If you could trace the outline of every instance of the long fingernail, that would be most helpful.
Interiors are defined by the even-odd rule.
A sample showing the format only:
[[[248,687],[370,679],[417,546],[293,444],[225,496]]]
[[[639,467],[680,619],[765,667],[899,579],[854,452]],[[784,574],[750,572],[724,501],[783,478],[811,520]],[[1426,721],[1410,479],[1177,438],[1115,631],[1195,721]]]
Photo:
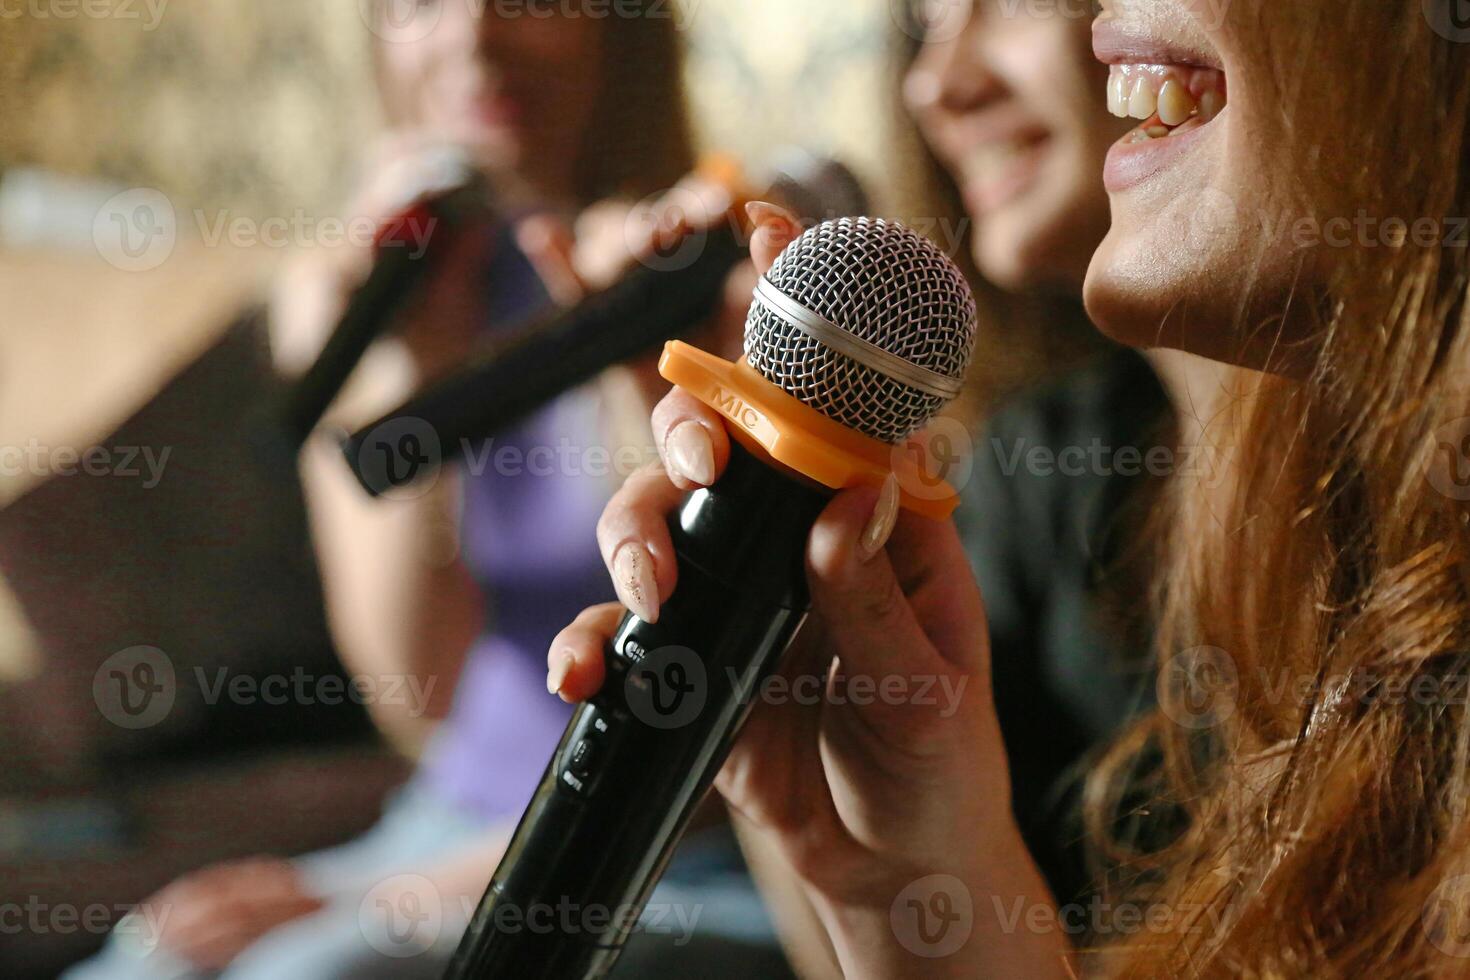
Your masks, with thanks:
[[[548,692],[554,695],[559,695],[563,685],[574,664],[574,660],[570,654],[562,654],[552,664],[548,672],[547,685]]]
[[[746,212],[752,222],[758,226],[772,221],[781,220],[794,227],[800,225],[797,217],[787,209],[766,201],[751,201],[746,204]]]
[[[896,475],[890,474],[885,480],[873,513],[860,539],[860,549],[865,560],[871,560],[885,547],[893,531],[898,514],[900,498],[898,481]]]
[[[627,542],[620,548],[614,558],[614,584],[620,599],[628,609],[646,623],[656,623],[658,614],[658,589],[652,559],[646,548],[635,542]]]
[[[713,444],[708,432],[700,423],[690,420],[677,425],[666,437],[665,444],[669,465],[677,474],[692,483],[702,486],[710,486],[715,480],[715,466]]]

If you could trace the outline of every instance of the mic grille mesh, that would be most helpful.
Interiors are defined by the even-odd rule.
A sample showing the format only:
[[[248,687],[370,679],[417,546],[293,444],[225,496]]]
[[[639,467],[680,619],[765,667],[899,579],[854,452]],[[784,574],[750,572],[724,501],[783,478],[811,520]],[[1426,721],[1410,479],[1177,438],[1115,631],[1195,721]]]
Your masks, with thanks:
[[[946,378],[962,379],[969,365],[976,332],[976,304],[967,282],[955,264],[932,242],[897,223],[871,218],[841,218],[812,227],[788,246],[765,277],[777,290],[854,336]],[[757,297],[751,307],[745,331],[745,353],[750,364],[771,382],[833,420],[883,442],[898,443],[930,421],[950,400],[902,383],[835,350],[789,323]]]

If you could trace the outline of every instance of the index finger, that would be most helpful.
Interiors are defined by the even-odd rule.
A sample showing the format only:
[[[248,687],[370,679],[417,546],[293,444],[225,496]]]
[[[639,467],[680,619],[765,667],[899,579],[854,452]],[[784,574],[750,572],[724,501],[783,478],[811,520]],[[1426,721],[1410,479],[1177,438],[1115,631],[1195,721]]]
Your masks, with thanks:
[[[721,416],[713,409],[683,389],[675,387],[655,406],[651,421],[654,440],[670,480],[682,491],[713,485],[728,463],[730,450],[729,436]]]

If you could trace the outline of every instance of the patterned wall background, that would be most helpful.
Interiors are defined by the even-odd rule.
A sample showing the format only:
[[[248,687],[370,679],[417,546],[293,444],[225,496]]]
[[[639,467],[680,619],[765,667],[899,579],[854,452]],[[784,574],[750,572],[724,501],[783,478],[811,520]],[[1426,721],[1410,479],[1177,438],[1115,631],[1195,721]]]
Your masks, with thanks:
[[[373,118],[366,62],[370,37],[361,12],[372,0],[6,0],[0,7],[0,167],[29,164],[132,186],[156,187],[187,207],[228,207],[257,217],[285,213],[296,207],[329,207],[348,191],[343,182]],[[797,143],[815,151],[837,151],[868,177],[880,179],[892,172],[893,92],[889,57],[897,31],[889,0],[677,0],[688,48],[695,117],[704,142],[755,160],[780,144]]]

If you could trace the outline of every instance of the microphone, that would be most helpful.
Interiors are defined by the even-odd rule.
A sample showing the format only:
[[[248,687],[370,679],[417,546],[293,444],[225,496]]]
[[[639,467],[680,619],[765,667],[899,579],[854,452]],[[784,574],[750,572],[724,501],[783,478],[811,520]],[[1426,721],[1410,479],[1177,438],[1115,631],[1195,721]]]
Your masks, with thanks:
[[[426,157],[422,178],[400,213],[379,228],[374,244],[374,262],[367,279],[354,291],[334,331],[310,368],[288,388],[270,414],[291,455],[297,451],[317,425],[373,342],[395,323],[438,258],[467,224],[495,215],[489,185],[462,150],[447,146]]]
[[[810,606],[804,559],[810,528],[837,488],[879,484],[896,471],[906,509],[944,520],[958,503],[952,487],[934,479],[912,435],[958,394],[971,357],[976,329],[975,301],[961,272],[934,244],[900,225],[878,219],[847,218],[820,224],[793,241],[758,285],[747,321],[744,360],[735,365],[679,342],[670,342],[659,366],[665,377],[720,412],[733,436],[729,467],[715,485],[687,494],[670,521],[680,583],[653,625],[627,613],[605,652],[606,682],[597,697],[577,708],[445,975],[455,979],[514,977],[525,980],[603,977],[610,971],[690,819],[728,755],[761,683],[773,672]]]
[[[466,445],[505,429],[558,396],[615,365],[651,351],[707,321],[720,307],[729,273],[748,257],[748,242],[739,223],[729,219],[687,239],[674,256],[644,263],[611,287],[529,331],[518,342],[489,355],[478,364],[429,388],[343,441],[343,451],[353,472],[370,495],[379,496],[462,454]],[[792,154],[771,188],[772,195],[797,207],[810,220],[866,210],[865,194],[853,173],[836,162]],[[719,158],[705,172],[734,169]],[[724,173],[728,185],[737,182]]]

